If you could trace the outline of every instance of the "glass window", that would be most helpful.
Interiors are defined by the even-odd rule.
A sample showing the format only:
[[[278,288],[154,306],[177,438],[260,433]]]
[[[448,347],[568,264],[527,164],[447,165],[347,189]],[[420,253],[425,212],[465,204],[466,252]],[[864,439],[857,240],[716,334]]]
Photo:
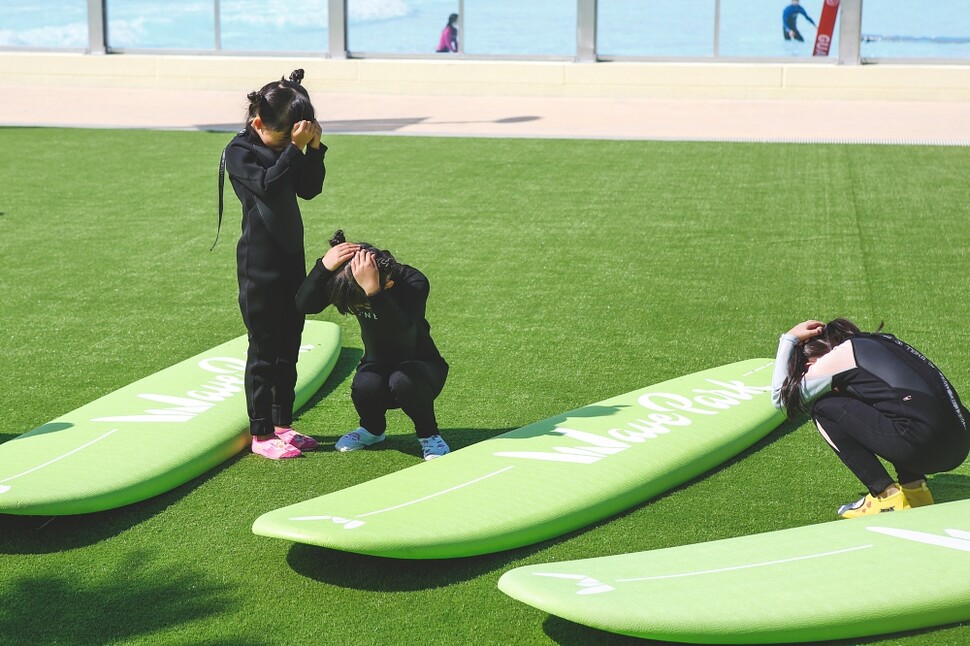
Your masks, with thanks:
[[[259,52],[263,51],[284,52],[325,52],[329,49],[328,34],[328,0],[220,0],[220,45],[223,50]]]
[[[0,47],[69,48],[86,48],[88,44],[87,0],[19,0],[15,2],[4,2],[0,14]]]
[[[719,56],[780,58],[787,57],[812,57],[817,33],[816,26],[820,21],[824,0],[802,0],[797,3],[787,0],[768,3],[745,0],[720,0],[720,11]],[[837,19],[834,29],[828,57],[837,61],[839,24]],[[786,15],[796,31],[794,35],[785,26]],[[799,12],[795,7],[796,3],[804,13]]]
[[[213,50],[215,46],[215,6],[212,0],[106,0],[107,41],[108,47],[123,49],[172,49]]]
[[[597,22],[597,54],[605,56],[660,57],[712,57],[714,50],[714,28],[715,0],[657,0],[632,2],[628,0],[599,0]]]
[[[959,59],[970,59],[970,14],[963,3],[956,0],[922,0],[915,2],[900,0],[878,0],[878,2],[867,2],[863,3],[861,55],[864,58]]]
[[[470,54],[560,56],[575,57],[577,46],[577,0],[464,0],[463,35],[463,51]]]
[[[442,32],[448,23],[450,15],[459,13],[459,0],[430,0],[406,2],[402,0],[347,0],[347,20],[348,26],[347,47],[350,52],[406,54],[433,54],[438,47]]]

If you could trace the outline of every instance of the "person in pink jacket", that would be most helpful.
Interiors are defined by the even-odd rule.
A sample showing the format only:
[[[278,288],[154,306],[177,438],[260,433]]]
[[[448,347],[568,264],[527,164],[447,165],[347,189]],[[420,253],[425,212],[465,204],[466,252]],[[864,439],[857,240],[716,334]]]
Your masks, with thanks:
[[[458,30],[457,23],[459,15],[452,12],[449,17],[448,22],[442,31],[436,52],[441,53],[458,52]]]

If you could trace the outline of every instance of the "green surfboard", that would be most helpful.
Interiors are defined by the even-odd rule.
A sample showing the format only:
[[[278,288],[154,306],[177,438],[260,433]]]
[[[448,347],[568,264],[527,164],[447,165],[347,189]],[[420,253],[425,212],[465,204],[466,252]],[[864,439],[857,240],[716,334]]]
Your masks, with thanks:
[[[248,423],[243,378],[248,341],[244,335],[124,387],[0,445],[0,513],[23,515],[60,515],[90,513],[134,503],[171,490],[223,462],[248,445]],[[304,404],[320,388],[334,366],[340,351],[340,327],[330,322],[307,321],[304,331],[298,365],[297,406]]]
[[[498,588],[513,598],[554,615],[601,630],[645,638],[677,642],[731,644],[825,641],[899,632],[970,620],[970,499],[909,510],[730,539],[630,554],[522,567],[507,572],[499,579]]]
[[[343,490],[269,512],[256,520],[252,529],[256,534],[368,555],[414,559],[439,559],[497,552],[553,538],[625,510],[713,468],[765,436],[784,419],[770,402],[771,359],[753,359],[692,374],[593,404],[472,445],[442,457]]]

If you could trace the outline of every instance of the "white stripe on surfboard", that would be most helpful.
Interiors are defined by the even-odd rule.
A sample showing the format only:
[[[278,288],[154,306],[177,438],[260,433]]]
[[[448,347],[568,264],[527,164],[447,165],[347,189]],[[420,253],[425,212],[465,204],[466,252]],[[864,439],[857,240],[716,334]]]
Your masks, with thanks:
[[[845,549],[778,560],[714,569],[665,575],[620,579],[615,579],[614,584],[679,578],[720,573],[783,564],[805,560],[837,555],[874,547],[871,543]],[[581,589],[575,593],[579,595],[588,595],[609,592],[615,590],[612,586],[585,575],[579,575],[559,573],[533,572],[537,576],[577,580],[577,584]]]
[[[496,471],[482,476],[469,481],[435,493],[420,498],[383,509],[373,511],[357,515],[355,518],[362,518],[387,512],[417,504],[455,491],[482,481],[500,474],[514,468],[513,466],[508,466]],[[291,518],[288,520],[315,520],[332,519],[332,516],[304,516]]]
[[[112,430],[72,450],[65,454],[55,458],[21,473],[6,478],[0,481],[0,494],[5,493],[12,487],[1,484],[31,473],[46,467],[86,448],[105,438],[119,430],[120,429],[112,429]]]
[[[777,565],[800,561],[837,555],[874,547],[871,543],[840,550],[776,560],[701,571],[625,579],[617,579],[616,583],[678,578],[710,574]]]
[[[970,532],[953,529],[944,529],[950,538],[943,536],[910,530],[902,529],[877,527],[869,526],[867,530],[911,541],[970,552]]]

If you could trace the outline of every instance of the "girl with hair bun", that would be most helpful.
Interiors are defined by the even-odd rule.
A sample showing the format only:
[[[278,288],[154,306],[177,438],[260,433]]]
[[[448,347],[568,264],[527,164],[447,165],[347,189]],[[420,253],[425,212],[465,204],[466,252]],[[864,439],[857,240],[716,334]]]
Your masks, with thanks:
[[[244,379],[253,453],[272,459],[294,458],[316,447],[316,440],[291,429],[297,373],[296,364],[305,317],[294,306],[294,295],[306,276],[302,215],[296,197],[309,200],[322,192],[326,172],[324,158],[327,147],[321,143],[321,129],[307,90],[302,87],[303,70],[295,70],[288,79],[272,82],[249,94],[246,127],[234,137],[223,152],[224,167],[242,207],[242,233],[237,246],[237,268],[240,310],[250,338]]]
[[[843,462],[870,491],[860,500],[840,507],[837,514],[845,518],[909,509],[934,503],[926,481],[926,474],[952,470],[960,465],[970,453],[970,435],[967,424],[970,415],[944,374],[917,350],[888,333],[863,333],[851,320],[839,318],[826,324],[812,319],[797,325],[779,339],[772,383],[774,406],[794,417],[809,410],[819,432]],[[897,473],[894,480],[879,459],[888,461]]]
[[[351,385],[351,396],[360,419],[359,427],[341,437],[334,447],[341,452],[360,450],[385,440],[386,411],[398,407],[413,421],[425,461],[437,458],[451,451],[440,434],[433,403],[443,389],[449,369],[430,336],[430,325],[425,317],[430,285],[425,275],[415,268],[398,262],[390,252],[378,249],[369,244],[347,242],[342,231],[338,231],[330,242],[331,248],[314,265],[296,296],[297,309],[306,314],[319,313],[332,304],[341,314],[352,314],[358,319],[365,350]]]

